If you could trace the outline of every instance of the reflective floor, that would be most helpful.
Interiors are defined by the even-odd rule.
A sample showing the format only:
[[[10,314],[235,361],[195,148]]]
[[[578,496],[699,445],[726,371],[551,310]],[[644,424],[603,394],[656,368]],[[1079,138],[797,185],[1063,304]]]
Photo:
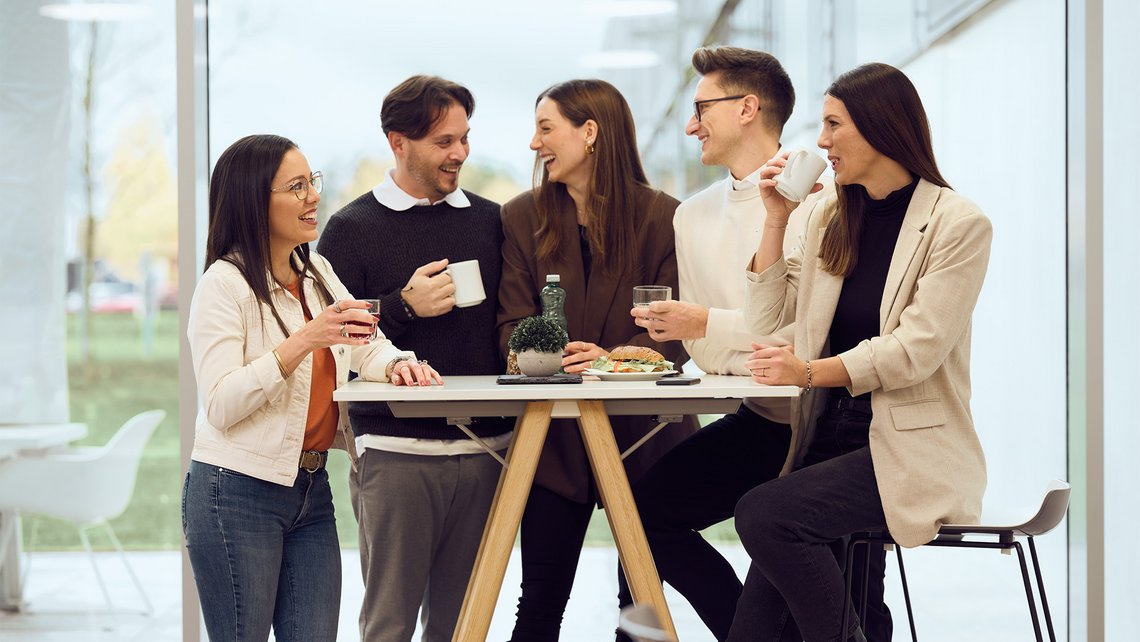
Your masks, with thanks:
[[[131,561],[156,611],[149,617],[137,613],[143,607],[116,555],[101,553],[97,558],[116,606],[116,614],[108,615],[89,561],[83,553],[40,553],[33,555],[25,593],[27,608],[21,613],[0,612],[0,639],[5,642],[120,641],[172,642],[181,640],[180,558],[177,552],[130,553]],[[906,552],[908,574],[922,640],[1033,640],[1033,636],[1015,557],[987,551],[946,551],[926,548]],[[612,548],[586,548],[582,556],[561,639],[565,642],[603,642],[611,639],[616,622],[616,551]],[[355,621],[362,591],[356,550],[344,551],[344,576],[340,641],[358,640]],[[518,550],[512,555],[488,640],[507,640],[512,626],[520,576]],[[666,593],[681,641],[707,642],[713,639],[683,599],[667,587]],[[909,639],[896,567],[888,566],[888,604],[892,606],[896,622],[896,641]],[[1053,605],[1059,639],[1065,639],[1063,578],[1046,578],[1050,592],[1058,597]],[[749,559],[740,546],[720,547],[743,578]],[[976,584],[960,585],[969,576],[979,580]]]

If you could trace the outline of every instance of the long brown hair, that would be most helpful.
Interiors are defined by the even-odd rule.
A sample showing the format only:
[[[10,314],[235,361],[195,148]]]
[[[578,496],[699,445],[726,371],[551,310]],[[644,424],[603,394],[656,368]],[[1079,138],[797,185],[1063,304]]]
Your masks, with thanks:
[[[209,191],[208,234],[204,269],[208,269],[215,261],[222,260],[231,263],[239,270],[260,304],[269,308],[286,338],[291,334],[271,300],[268,282],[270,277],[269,202],[272,181],[285,155],[296,146],[291,140],[275,135],[251,135],[238,140],[222,153],[216,164],[210,180]],[[308,243],[293,248],[291,260],[300,265],[300,290],[303,294],[303,280],[306,276],[313,278],[324,307],[331,304],[333,299],[327,284],[318,272],[312,268]]]
[[[594,164],[587,188],[587,202],[585,208],[586,233],[595,264],[605,270],[620,270],[637,262],[633,213],[639,207],[638,188],[649,187],[637,148],[634,121],[628,105],[621,93],[610,83],[594,79],[579,79],[562,82],[543,91],[536,100],[536,106],[544,98],[549,98],[564,117],[578,128],[591,119],[597,123],[598,130],[594,143]],[[535,185],[539,225],[537,233],[539,240],[537,256],[542,259],[557,255],[564,250],[567,239],[563,239],[557,216],[570,198],[565,184],[550,181],[540,157],[536,154]]]
[[[825,93],[843,102],[855,126],[872,148],[901,165],[912,174],[941,187],[950,187],[939,171],[934,157],[928,120],[920,98],[913,84],[900,70],[884,63],[867,63],[843,74],[836,79]],[[846,277],[852,273],[858,261],[858,249],[865,206],[869,197],[862,185],[845,185],[837,190],[839,208],[824,232],[819,253],[823,269],[833,275]]]

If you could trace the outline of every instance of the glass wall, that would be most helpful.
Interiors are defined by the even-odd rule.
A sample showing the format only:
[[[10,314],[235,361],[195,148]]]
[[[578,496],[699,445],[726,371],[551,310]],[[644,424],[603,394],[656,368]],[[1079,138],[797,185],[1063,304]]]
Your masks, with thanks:
[[[179,512],[177,242],[174,34],[173,3],[152,1],[125,4],[0,0],[0,157],[5,168],[0,183],[9,199],[2,230],[0,342],[0,424],[83,423],[88,434],[77,445],[105,445],[129,417],[154,408],[168,414],[144,449],[132,502],[111,524],[126,550],[169,550],[169,565],[139,570],[145,579],[160,568],[165,581],[175,580],[159,603],[160,609],[177,605],[177,552],[181,544]],[[34,553],[83,551],[75,523],[25,515],[22,544]],[[55,557],[48,555],[32,565],[22,598],[34,610],[85,607],[84,601],[48,582]],[[68,589],[88,590],[96,609],[101,606],[99,586],[84,558],[74,557],[84,566],[74,569]],[[111,549],[111,541],[96,529],[90,540],[98,551]],[[91,626],[107,627],[111,614],[96,614]],[[123,601],[135,599],[128,586]]]
[[[1140,4],[1127,0],[1107,0],[1104,4],[1104,169],[1104,395],[1104,453],[1106,593],[1105,611],[1106,640],[1129,640],[1140,627],[1140,592],[1135,591],[1135,570],[1140,568],[1140,552],[1130,535],[1140,528],[1140,518],[1136,512],[1135,488],[1140,487],[1140,474],[1135,463],[1135,454],[1140,452],[1140,438],[1132,402],[1140,385],[1140,376],[1133,364],[1140,362],[1140,345],[1135,338],[1140,311],[1140,289],[1135,281],[1140,273],[1140,256],[1134,245],[1140,237],[1140,218],[1132,188],[1140,167],[1136,151],[1140,145],[1140,126],[1133,114],[1140,99],[1140,84],[1134,62],[1140,58],[1140,46],[1133,27],[1140,22]]]

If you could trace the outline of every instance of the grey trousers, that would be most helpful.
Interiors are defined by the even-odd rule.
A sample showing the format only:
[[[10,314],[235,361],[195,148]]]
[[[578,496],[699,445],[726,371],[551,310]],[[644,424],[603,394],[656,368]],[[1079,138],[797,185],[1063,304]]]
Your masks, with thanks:
[[[360,458],[356,475],[350,474],[353,506],[359,527],[361,566],[365,589],[359,621],[363,642],[409,642],[413,637],[418,612],[423,623],[423,642],[451,641],[501,469],[500,463],[487,454],[443,456],[410,455],[365,448]]]

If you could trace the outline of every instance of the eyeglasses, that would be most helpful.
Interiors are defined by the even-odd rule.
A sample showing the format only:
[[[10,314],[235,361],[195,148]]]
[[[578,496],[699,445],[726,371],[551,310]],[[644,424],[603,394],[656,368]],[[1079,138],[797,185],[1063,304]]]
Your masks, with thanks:
[[[709,104],[724,101],[740,99],[745,97],[747,95],[735,95],[725,97],[701,100],[694,100],[694,116],[697,122],[701,122],[704,109],[703,106]]]
[[[309,195],[310,187],[319,195],[323,189],[323,177],[322,173],[318,171],[313,173],[309,179],[297,178],[292,181],[286,186],[279,188],[271,188],[270,192],[289,192],[296,196],[297,199],[303,201],[307,199]]]

